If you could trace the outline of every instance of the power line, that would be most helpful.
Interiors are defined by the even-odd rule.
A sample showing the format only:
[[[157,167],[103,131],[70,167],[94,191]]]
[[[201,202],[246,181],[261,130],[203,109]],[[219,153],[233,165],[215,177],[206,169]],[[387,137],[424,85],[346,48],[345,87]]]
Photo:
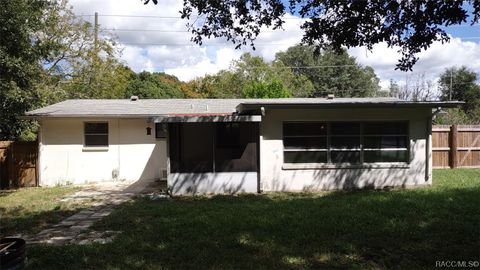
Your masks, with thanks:
[[[102,28],[101,31],[109,31],[128,32],[155,32],[174,33],[189,33],[192,31],[184,30],[173,30],[153,29],[125,29],[107,28]],[[289,30],[280,29],[276,30],[263,30],[260,32],[305,32],[302,30]]]
[[[171,16],[149,15],[139,15],[119,14],[100,14],[97,16],[106,17],[117,17],[138,18],[150,18],[169,19],[184,19],[179,16]],[[461,25],[454,25],[444,26],[445,28],[454,27],[480,27],[480,24],[471,25],[469,24],[463,24]],[[283,17],[279,19],[286,20],[303,20],[310,19],[312,18],[290,17]],[[94,17],[94,15],[90,14],[77,14],[73,16],[80,17]],[[201,18],[204,16],[190,16],[190,18]]]
[[[139,42],[119,42],[120,44],[129,45],[158,46],[176,46],[189,47],[226,46],[237,45],[233,43],[223,43],[225,44],[218,43],[202,44],[202,45],[187,43],[189,44],[173,43]],[[95,26],[98,26],[97,22],[98,16],[107,17],[118,17],[141,18],[151,18],[174,19],[181,19],[180,17],[168,16],[138,15],[129,15],[107,14],[99,14],[95,13],[95,15],[76,15],[76,17],[95,17]],[[173,30],[151,29],[126,29],[104,28],[100,31],[115,31],[122,32],[120,31],[131,32],[150,32],[173,33],[188,33],[191,31],[181,30]],[[322,66],[300,66],[294,67],[290,66],[278,67],[270,67],[268,68],[281,69],[305,69],[328,68],[353,67],[358,65],[324,65]],[[274,46],[291,46],[291,43],[255,43],[253,47]],[[185,69],[189,70],[196,69],[209,69],[205,67],[160,67],[164,69]],[[274,32],[283,30],[285,32],[300,32],[303,30],[288,30],[280,29],[275,31],[267,30],[261,32]],[[479,35],[478,36],[464,37],[460,39],[480,39]],[[210,67],[210,69],[219,70],[224,70],[225,68]],[[260,69],[265,67],[252,67],[246,69]],[[284,19],[303,19],[301,18],[281,18]],[[250,44],[243,44],[245,47],[249,45]],[[468,25],[459,25],[462,26],[470,26]]]
[[[147,42],[143,43],[135,42],[118,42],[121,44],[130,45],[134,45],[155,46],[170,46],[191,47],[212,47],[237,45],[239,44],[227,43],[212,43],[199,45],[199,44],[177,43],[157,43],[151,42],[153,43]],[[287,43],[254,43],[253,46],[255,47],[276,46],[292,46],[295,44]],[[250,44],[244,44],[246,45],[241,44],[244,46],[250,46]]]
[[[100,14],[97,16],[104,17],[119,17],[138,18],[151,18],[170,19],[182,19],[181,17],[177,16],[164,16],[146,15],[128,15],[110,14]],[[77,17],[92,17],[95,15],[85,14],[80,14],[76,15],[73,16]]]
[[[115,17],[136,18],[149,18],[168,19],[185,19],[178,16],[169,16],[149,15],[138,15],[118,14],[100,14],[97,16],[104,17]],[[286,20],[300,20],[311,19],[309,18],[289,17],[285,17],[287,18],[281,18],[279,19]],[[75,17],[92,17],[95,15],[85,14],[76,14]],[[204,16],[190,16],[190,19],[204,18]]]
[[[139,15],[117,14],[98,14],[98,16],[103,17],[114,17],[135,18],[147,18],[168,19],[179,19],[183,20],[186,18],[182,18],[179,16],[171,16],[149,15]],[[471,25],[469,24],[464,24],[460,25],[454,25],[446,26],[443,28],[447,28],[472,27],[480,27],[480,24]],[[289,17],[284,17],[279,19],[284,20],[307,20],[312,18]],[[94,15],[88,14],[78,14],[73,16],[77,17],[94,17]],[[190,19],[193,19],[204,18],[204,16],[190,16]],[[478,38],[480,37],[475,37]]]
[[[185,30],[173,30],[151,29],[125,29],[107,28],[103,28],[99,30],[101,31],[105,31],[124,32],[148,32],[169,33],[191,33],[191,31]],[[285,32],[294,32],[301,33],[305,31],[301,30],[291,30],[280,29],[276,30],[262,30],[261,33],[266,33]],[[463,40],[473,40],[480,39],[480,36],[473,36],[463,37],[453,36],[450,38],[459,38]]]
[[[241,43],[210,43],[206,44],[204,43],[200,45],[200,44],[178,43],[167,43],[145,42],[121,42],[121,41],[118,43],[126,45],[150,46],[156,46],[189,47],[217,47],[237,45]],[[257,43],[253,42],[253,47],[257,47],[280,46],[292,46],[296,44],[288,43]],[[250,47],[249,43],[245,44],[241,45],[245,47]],[[480,37],[479,37],[475,39],[480,39]],[[296,42],[297,43],[300,41]]]
[[[248,70],[263,69],[263,68],[270,69],[307,69],[326,68],[347,67],[357,67],[360,65],[320,65],[318,66],[283,66],[279,67],[271,66],[265,66],[247,67],[241,68],[244,69]],[[160,68],[167,69],[197,69],[201,70],[206,69],[214,69],[225,70],[225,68],[213,67],[162,67]]]
[[[262,68],[269,69],[306,69],[329,68],[342,68],[357,67],[361,68],[366,66],[359,64],[358,65],[352,64],[354,65],[327,65],[305,66],[259,66],[247,67],[241,68],[247,70],[264,69]],[[194,70],[229,70],[229,67],[189,67],[167,66],[159,66],[160,69],[165,69]],[[409,72],[404,75],[408,76],[412,76],[416,74],[423,74],[430,70],[421,70],[419,71]],[[454,81],[453,85],[469,84],[469,82],[461,82],[455,83]],[[425,79],[426,82],[430,79]],[[415,81],[417,79],[412,79]]]
[[[181,17],[173,16],[144,15],[138,15],[116,14],[101,14],[95,13],[95,15],[87,14],[83,14],[73,15],[76,17],[93,17],[97,16],[106,17],[115,17],[138,18],[147,18],[170,19],[182,19]],[[99,29],[102,31],[135,32],[152,32],[175,33],[191,33],[187,30],[173,30],[151,29],[121,29],[109,28]],[[264,30],[260,32],[305,32],[302,30],[292,30],[278,29],[276,30]],[[480,36],[460,37],[452,37],[453,38],[458,38],[466,40],[473,40],[480,39]],[[480,23],[479,25],[452,25],[447,27],[480,27]],[[304,18],[294,17],[289,17],[280,19],[284,20],[304,20]],[[192,19],[203,17],[201,16],[191,16]],[[156,43],[151,45],[157,45]]]
[[[129,32],[154,32],[173,33],[190,33],[190,31],[184,30],[170,30],[152,29],[124,29],[106,28],[102,28],[101,31],[110,31]]]

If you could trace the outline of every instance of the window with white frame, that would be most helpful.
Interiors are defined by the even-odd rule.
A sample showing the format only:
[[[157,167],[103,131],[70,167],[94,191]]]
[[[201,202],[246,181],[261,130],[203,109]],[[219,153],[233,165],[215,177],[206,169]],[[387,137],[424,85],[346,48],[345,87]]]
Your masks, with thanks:
[[[84,123],[84,146],[91,147],[97,147],[108,146],[108,123],[106,122],[88,122]]]
[[[343,164],[380,163],[385,162],[393,163],[396,162],[408,162],[409,150],[408,122],[404,121],[396,121],[394,122],[284,122],[283,127],[284,159],[284,163],[310,163]]]

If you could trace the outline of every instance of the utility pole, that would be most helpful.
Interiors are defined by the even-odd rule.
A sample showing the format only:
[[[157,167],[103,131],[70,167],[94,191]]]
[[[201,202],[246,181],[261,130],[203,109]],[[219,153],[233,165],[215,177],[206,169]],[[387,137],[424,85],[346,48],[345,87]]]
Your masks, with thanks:
[[[453,68],[450,75],[450,85],[449,98],[450,102],[452,100],[453,82]]]
[[[97,44],[98,40],[98,12],[95,12],[94,19],[94,46],[96,50],[98,47],[98,42]]]
[[[99,49],[98,42],[98,30],[99,26],[98,21],[98,12],[95,12],[94,17],[94,42],[93,53],[91,61],[90,72],[89,80],[88,84],[91,85],[93,81],[95,70],[94,72],[94,68],[97,62],[98,58],[98,47]]]

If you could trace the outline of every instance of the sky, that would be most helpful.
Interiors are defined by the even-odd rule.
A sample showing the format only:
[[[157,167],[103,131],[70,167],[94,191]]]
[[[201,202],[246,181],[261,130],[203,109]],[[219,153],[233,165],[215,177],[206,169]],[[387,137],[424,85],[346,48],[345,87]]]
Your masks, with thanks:
[[[180,19],[179,12],[183,6],[183,0],[160,0],[158,5],[149,4],[144,6],[143,0],[70,0],[74,13],[86,20],[93,22],[93,14],[98,11],[101,34],[114,34],[123,49],[121,57],[122,61],[136,72],[145,71],[160,71],[177,76],[180,80],[187,81],[208,74],[212,74],[229,67],[232,60],[238,59],[244,52],[250,52],[255,55],[261,56],[267,61],[272,61],[276,53],[300,42],[303,34],[299,26],[303,23],[301,18],[288,14],[284,16],[285,21],[284,30],[273,31],[266,29],[262,31],[255,42],[256,50],[254,51],[247,47],[240,50],[235,50],[234,45],[227,43],[223,40],[208,40],[204,42],[207,46],[199,46],[190,41],[191,34],[187,32],[186,26],[187,21]],[[385,43],[376,44],[372,51],[359,47],[349,49],[349,54],[355,57],[360,64],[373,67],[384,88],[388,87],[390,80],[394,80],[401,85],[406,81],[423,76],[428,80],[436,81],[441,73],[448,67],[464,65],[478,73],[480,78],[480,24],[472,26],[465,24],[446,28],[447,33],[451,36],[451,42],[443,44],[436,42],[428,49],[418,54],[420,59],[414,67],[412,72],[403,72],[394,70],[400,56],[396,48],[388,48]]]

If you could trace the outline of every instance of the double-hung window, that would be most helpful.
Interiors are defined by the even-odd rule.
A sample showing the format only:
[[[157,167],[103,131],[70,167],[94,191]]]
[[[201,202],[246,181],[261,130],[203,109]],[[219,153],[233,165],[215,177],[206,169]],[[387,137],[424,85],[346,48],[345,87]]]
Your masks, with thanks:
[[[106,122],[88,122],[84,123],[84,146],[89,147],[102,147],[107,146],[109,145],[108,140],[108,123]]]
[[[284,163],[310,163],[343,164],[382,163],[386,162],[391,163],[400,162],[404,163],[408,162],[409,156],[409,146],[408,125],[408,121],[382,122],[284,122],[283,127]]]

